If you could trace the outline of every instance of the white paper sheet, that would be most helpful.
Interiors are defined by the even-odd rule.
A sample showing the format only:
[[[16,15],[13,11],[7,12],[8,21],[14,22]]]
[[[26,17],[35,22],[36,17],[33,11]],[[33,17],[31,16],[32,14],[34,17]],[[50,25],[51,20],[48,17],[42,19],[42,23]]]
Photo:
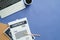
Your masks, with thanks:
[[[8,23],[10,26],[10,31],[12,35],[13,40],[33,40],[32,36],[27,34],[31,34],[31,33],[28,23],[27,18],[22,18],[24,19],[19,19]]]

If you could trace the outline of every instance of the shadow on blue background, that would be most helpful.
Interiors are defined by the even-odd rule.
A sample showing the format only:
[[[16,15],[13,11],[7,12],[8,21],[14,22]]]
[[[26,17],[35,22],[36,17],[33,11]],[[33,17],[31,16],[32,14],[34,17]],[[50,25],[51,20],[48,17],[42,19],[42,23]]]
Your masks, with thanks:
[[[29,25],[31,29],[32,33],[38,33],[42,36],[38,37],[37,36],[35,40],[60,40],[60,0],[33,0],[33,1],[32,5],[31,5],[23,10],[21,11],[19,11],[12,15],[2,19],[0,17],[0,22],[8,24],[6,23],[13,21],[17,19],[20,19],[26,17],[28,18]]]

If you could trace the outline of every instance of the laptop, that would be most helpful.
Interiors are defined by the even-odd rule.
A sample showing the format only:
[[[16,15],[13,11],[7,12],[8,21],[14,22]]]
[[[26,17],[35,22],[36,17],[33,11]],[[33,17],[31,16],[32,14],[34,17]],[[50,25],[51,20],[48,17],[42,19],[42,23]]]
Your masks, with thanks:
[[[27,5],[32,2],[29,0],[26,1],[26,0],[0,0],[0,16],[1,16],[1,18],[4,18],[16,12],[19,11],[23,9],[26,8],[26,5]],[[27,4],[25,5],[25,4]]]

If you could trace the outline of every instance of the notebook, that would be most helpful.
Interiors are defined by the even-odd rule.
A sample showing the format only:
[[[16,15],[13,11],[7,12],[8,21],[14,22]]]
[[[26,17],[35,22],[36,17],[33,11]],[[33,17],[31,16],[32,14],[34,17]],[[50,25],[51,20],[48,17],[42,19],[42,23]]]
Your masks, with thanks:
[[[8,25],[1,23],[0,24],[0,40],[10,40],[10,37],[6,36],[4,33],[5,29],[9,28],[8,27]]]

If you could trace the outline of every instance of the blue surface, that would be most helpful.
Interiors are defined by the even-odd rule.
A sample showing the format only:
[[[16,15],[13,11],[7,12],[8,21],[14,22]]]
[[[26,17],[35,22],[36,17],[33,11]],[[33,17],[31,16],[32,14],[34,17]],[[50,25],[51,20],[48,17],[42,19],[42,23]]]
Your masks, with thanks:
[[[21,11],[17,12],[14,14],[3,19],[0,18],[0,22],[6,23],[7,25],[7,23],[12,21],[18,19],[26,17],[28,18],[29,25],[31,29],[32,33],[40,33],[41,36],[40,37],[36,37],[36,39],[34,40],[60,40],[60,0],[33,0],[33,1],[32,5],[31,5],[25,9]]]

